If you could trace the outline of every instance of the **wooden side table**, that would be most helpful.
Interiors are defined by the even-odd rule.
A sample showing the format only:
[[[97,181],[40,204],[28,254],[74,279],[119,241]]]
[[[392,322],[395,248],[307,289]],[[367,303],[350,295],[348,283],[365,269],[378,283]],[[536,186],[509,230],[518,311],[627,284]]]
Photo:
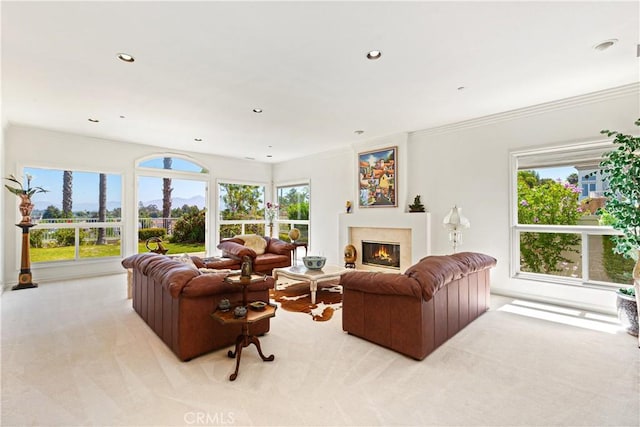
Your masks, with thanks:
[[[255,274],[250,277],[243,277],[239,275],[230,275],[225,278],[226,282],[243,286],[243,299],[242,304],[247,310],[247,314],[241,318],[234,317],[234,307],[227,311],[222,311],[218,309],[211,314],[212,317],[224,325],[231,324],[242,324],[242,332],[236,339],[235,350],[228,350],[228,357],[236,359],[236,365],[234,373],[230,375],[229,380],[234,381],[238,375],[240,361],[243,348],[247,347],[251,344],[255,345],[259,354],[263,361],[272,361],[276,358],[273,354],[269,356],[265,356],[262,351],[258,337],[254,335],[250,334],[250,325],[261,320],[274,317],[277,307],[268,303],[263,310],[258,311],[251,308],[247,303],[248,286],[252,283],[266,280],[266,276],[258,275]]]

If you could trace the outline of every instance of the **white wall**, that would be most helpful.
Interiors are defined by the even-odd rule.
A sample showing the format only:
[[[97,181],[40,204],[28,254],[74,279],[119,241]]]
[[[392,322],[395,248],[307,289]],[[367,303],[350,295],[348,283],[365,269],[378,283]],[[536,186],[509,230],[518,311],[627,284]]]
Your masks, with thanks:
[[[4,215],[5,198],[0,196],[0,247],[2,247],[2,253],[6,252],[6,247],[2,244],[5,240],[5,229],[8,223],[6,214]],[[5,127],[3,122],[2,130],[0,133],[0,176],[2,179],[4,188],[5,169],[4,165],[5,153]],[[1,294],[5,287],[5,257],[0,255],[0,292]],[[4,193],[3,189],[2,193]]]
[[[345,200],[351,200],[357,205],[356,182],[356,152],[392,145],[399,146],[399,207],[387,211],[388,215],[405,211],[417,193],[431,214],[432,253],[451,253],[451,248],[446,230],[440,225],[444,217],[454,204],[461,206],[472,225],[463,235],[463,244],[459,249],[488,253],[499,260],[492,274],[492,289],[499,293],[612,312],[615,308],[615,295],[611,291],[515,279],[510,277],[510,176],[509,153],[514,150],[539,146],[561,145],[572,142],[603,140],[600,129],[605,128],[636,134],[638,130],[633,124],[640,115],[640,86],[636,84],[442,127],[363,142],[349,150],[309,157],[275,165],[273,173],[275,183],[300,178],[310,178],[312,183],[311,200],[312,234],[310,240],[313,253],[324,252],[330,262],[342,263],[342,252],[338,242],[337,213],[343,212]]]
[[[78,170],[123,174],[122,213],[126,221],[123,227],[125,246],[124,257],[135,252],[137,227],[135,217],[136,194],[135,164],[138,159],[150,155],[179,154],[188,156],[210,170],[208,206],[209,212],[216,212],[216,179],[237,180],[268,184],[271,180],[271,165],[262,163],[209,155],[173,151],[169,153],[160,148],[141,144],[127,143],[21,126],[9,125],[5,137],[4,173],[21,174],[23,166]],[[118,260],[106,261],[102,260],[78,266],[65,262],[46,267],[33,266],[34,282],[56,280],[60,278],[81,277],[91,274],[104,274],[123,271]],[[4,278],[7,283],[16,280],[20,261],[18,231],[4,233],[2,257],[5,264]],[[15,197],[6,191],[2,191],[3,206],[2,217],[7,224],[19,219]],[[216,244],[214,215],[209,215],[209,241],[213,243],[209,249],[215,251]],[[37,182],[39,186],[47,187],[46,183]]]
[[[352,201],[354,215],[358,215],[357,153],[392,146],[398,146],[398,164],[407,164],[407,133],[401,133],[356,144],[344,150],[329,152],[276,164],[273,169],[273,179],[275,185],[292,182],[310,180],[311,192],[310,208],[311,234],[309,240],[309,254],[317,255],[321,254],[327,257],[327,262],[340,265],[344,263],[343,256],[344,245],[341,245],[338,237],[339,233],[338,214],[346,212],[346,200]],[[409,169],[400,167],[396,178],[398,182],[398,207],[368,208],[369,210],[374,209],[383,216],[407,211],[407,194]]]
[[[280,183],[311,182],[311,217],[310,254],[324,253],[330,263],[342,263],[342,252],[338,240],[338,214],[344,212],[346,200],[351,200],[357,213],[357,152],[394,145],[399,147],[398,208],[386,208],[389,215],[406,210],[416,194],[422,195],[422,200],[432,215],[432,249],[434,253],[449,253],[450,249],[446,231],[440,225],[445,214],[456,203],[471,221],[471,228],[465,232],[462,250],[485,252],[497,258],[499,263],[492,275],[492,288],[501,293],[612,311],[615,298],[612,292],[510,278],[509,151],[525,148],[565,144],[571,142],[601,140],[600,129],[605,128],[638,134],[633,122],[640,116],[640,86],[636,84],[588,95],[438,128],[367,141],[345,149],[271,165],[206,155],[193,155],[212,171],[210,188],[214,188],[216,178]],[[134,186],[134,162],[138,158],[163,151],[155,147],[111,141],[30,128],[10,126],[5,137],[4,173],[14,173],[24,166],[67,168],[122,173],[125,185],[123,212],[129,227],[135,227],[134,206],[135,200],[128,189]],[[6,280],[15,280],[19,264],[16,234],[5,232],[3,247]],[[16,218],[18,214],[13,198],[9,204],[9,192],[3,192],[4,203],[3,218]],[[210,210],[215,213],[214,201],[210,200]],[[129,243],[126,252],[132,253],[133,243]]]
[[[594,94],[510,113],[411,134],[409,138],[411,185],[414,192],[424,194],[423,202],[432,213],[433,253],[445,253],[451,251],[446,230],[440,225],[447,211],[455,204],[463,208],[463,213],[471,221],[471,228],[464,232],[462,249],[488,253],[499,260],[492,277],[492,290],[515,296],[525,296],[609,311],[615,307],[615,297],[612,292],[510,278],[510,185],[509,152],[527,147],[557,145],[580,141],[594,141],[604,139],[598,132],[604,128],[637,134],[638,130],[633,123],[640,115],[640,97],[638,84],[606,92]]]
[[[309,215],[311,223],[309,242],[309,255],[326,255],[328,264],[343,263],[342,255],[338,256],[337,247],[338,215],[345,211],[346,200],[350,200],[355,203],[353,193],[356,185],[351,150],[344,150],[321,154],[280,163],[273,167],[273,181],[275,185],[299,182],[310,182],[310,211]]]

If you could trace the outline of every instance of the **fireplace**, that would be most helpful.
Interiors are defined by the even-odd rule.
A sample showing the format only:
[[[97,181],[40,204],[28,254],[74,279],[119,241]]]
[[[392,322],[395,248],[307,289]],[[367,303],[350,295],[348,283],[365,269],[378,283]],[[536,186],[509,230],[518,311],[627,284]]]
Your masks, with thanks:
[[[399,258],[399,270],[404,271],[424,257],[430,254],[430,216],[429,212],[419,213],[389,213],[383,209],[373,210],[362,209],[354,213],[339,214],[339,231],[340,253],[348,243],[353,245],[357,251],[356,268],[367,271],[389,271],[389,267],[369,264],[365,266],[362,261],[363,248],[362,241],[389,243],[393,242],[401,247]]]
[[[362,264],[400,270],[400,243],[370,241],[362,240]]]

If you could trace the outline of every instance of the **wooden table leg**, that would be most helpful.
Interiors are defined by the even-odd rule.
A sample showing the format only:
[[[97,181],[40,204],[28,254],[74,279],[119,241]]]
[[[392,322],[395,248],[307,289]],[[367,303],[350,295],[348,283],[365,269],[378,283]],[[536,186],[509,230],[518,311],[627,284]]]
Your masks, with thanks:
[[[255,345],[260,356],[263,361],[273,361],[276,357],[272,354],[269,356],[265,356],[262,351],[259,340],[257,336],[249,335],[248,324],[244,324],[242,328],[242,334],[238,336],[236,340],[235,351],[229,350],[228,355],[229,359],[235,357],[236,361],[235,371],[230,375],[229,380],[233,381],[237,378],[238,374],[242,351],[243,347],[247,347],[251,344]]]

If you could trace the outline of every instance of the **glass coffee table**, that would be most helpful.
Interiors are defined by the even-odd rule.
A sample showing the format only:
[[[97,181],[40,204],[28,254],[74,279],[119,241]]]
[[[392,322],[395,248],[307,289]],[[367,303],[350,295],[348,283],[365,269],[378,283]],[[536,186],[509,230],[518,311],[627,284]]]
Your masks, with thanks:
[[[307,281],[310,283],[311,303],[315,305],[317,288],[319,282],[335,279],[340,277],[343,272],[354,271],[343,267],[331,265],[326,265],[320,270],[315,270],[307,269],[306,267],[297,265],[284,268],[273,268],[272,275],[276,282],[274,286],[278,288],[277,280],[279,276],[292,279],[298,279],[302,281]]]

